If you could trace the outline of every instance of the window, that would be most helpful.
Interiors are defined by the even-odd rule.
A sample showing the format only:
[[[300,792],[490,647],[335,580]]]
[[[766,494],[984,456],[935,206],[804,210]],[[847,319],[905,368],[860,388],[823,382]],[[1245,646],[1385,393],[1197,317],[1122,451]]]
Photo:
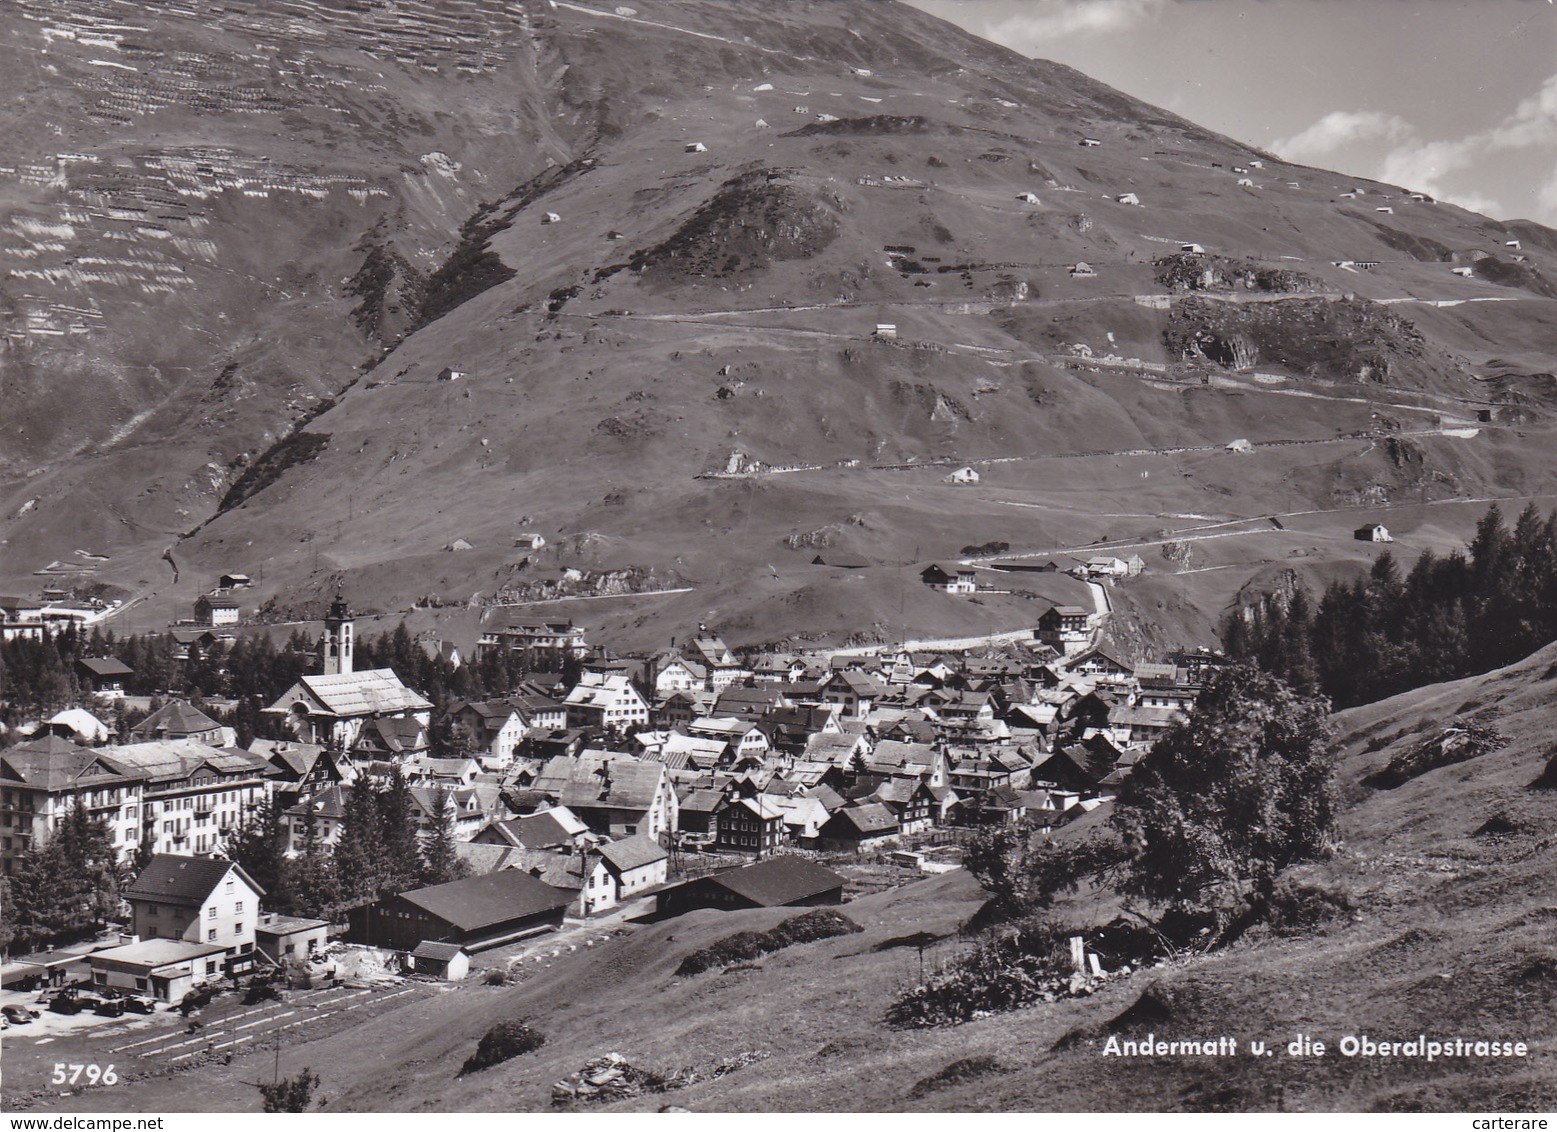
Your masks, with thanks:
[[[159,912],[159,905],[153,903],[147,905],[147,914],[150,916],[156,916]]]
[[[97,971],[93,973],[94,981],[101,986],[107,983],[107,973],[104,971]]]
[[[208,919],[216,919],[218,914],[218,908],[213,904],[208,909]]]
[[[234,914],[241,915],[243,912],[243,902],[240,900],[235,902],[234,909]]]
[[[225,887],[225,892],[229,894],[233,893],[235,889],[235,879],[230,877],[226,880]]]
[[[218,964],[216,959],[207,959],[205,967],[205,972],[208,976],[216,973]]]
[[[243,926],[241,922],[233,925],[233,934],[240,937],[243,933]]]
[[[217,938],[217,928],[209,928],[207,938],[208,942],[215,942]]]

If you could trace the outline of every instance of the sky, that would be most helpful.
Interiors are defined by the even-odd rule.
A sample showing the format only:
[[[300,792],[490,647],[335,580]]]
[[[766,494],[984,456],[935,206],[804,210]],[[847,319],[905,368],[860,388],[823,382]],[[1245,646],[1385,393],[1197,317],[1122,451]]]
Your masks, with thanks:
[[[1530,218],[1557,228],[1557,6],[1549,0],[907,0],[913,5],[1024,54],[1062,62],[1145,101],[1292,161],[1402,185],[1501,219]]]

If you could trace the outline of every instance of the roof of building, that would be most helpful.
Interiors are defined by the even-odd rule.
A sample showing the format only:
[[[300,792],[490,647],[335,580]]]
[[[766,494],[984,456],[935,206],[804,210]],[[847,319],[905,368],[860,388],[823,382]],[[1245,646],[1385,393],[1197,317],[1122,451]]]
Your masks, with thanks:
[[[429,710],[432,706],[430,702],[406,686],[392,669],[382,668],[349,673],[325,675],[309,674],[301,677],[300,682],[318,701],[328,713],[343,717],[354,717],[403,711]]]
[[[219,748],[191,739],[177,739],[142,742],[112,748],[110,754],[113,762],[124,768],[129,773],[156,781],[172,781],[189,777],[203,766],[223,775],[243,774],[273,776],[276,772],[266,759],[235,748]]]
[[[173,733],[181,735],[193,734],[219,730],[221,724],[187,702],[179,699],[170,702],[132,728],[132,734],[154,736],[160,733]]]
[[[89,964],[95,960],[106,960],[155,968],[178,962],[197,959],[227,951],[224,944],[201,944],[179,939],[168,939],[158,938],[98,951],[87,956]]]
[[[899,827],[898,820],[886,806],[878,802],[847,806],[835,812],[831,820],[845,822],[863,835],[875,835],[897,831]]]
[[[713,813],[723,807],[726,801],[724,791],[704,789],[695,790],[679,803],[679,810],[683,813]]]
[[[597,849],[609,866],[618,871],[628,871],[667,859],[668,855],[656,840],[646,835],[638,835],[624,839],[600,844]]]
[[[0,751],[0,777],[51,792],[68,789],[84,783],[107,785],[139,777],[128,768],[119,765],[110,757],[108,749],[90,749],[53,734]]]
[[[255,925],[255,932],[278,936],[297,934],[329,927],[331,921],[302,917],[288,916],[271,913],[264,913]]]
[[[95,716],[81,708],[69,708],[58,712],[47,721],[48,725],[64,727],[91,742],[105,742],[109,734],[109,727]]]
[[[572,900],[570,895],[518,869],[505,869],[500,871],[401,893],[400,897],[461,931],[472,931],[543,912],[561,909]]]
[[[571,843],[579,834],[586,832],[588,827],[565,807],[555,807],[537,813],[493,823],[489,827],[511,845],[532,849],[542,849]]]
[[[143,900],[161,903],[201,906],[229,872],[234,871],[251,889],[263,896],[264,891],[238,864],[222,859],[156,853],[121,895],[128,900]]]
[[[630,694],[639,699],[627,676],[620,673],[583,672],[579,681],[567,695],[566,704],[570,706],[586,706],[605,707],[614,706],[616,699]]]
[[[425,940],[409,953],[414,958],[420,958],[446,962],[463,953],[465,948],[457,944]]]
[[[552,796],[562,805],[574,809],[603,807],[633,809],[645,809],[652,805],[667,772],[663,764],[639,761],[625,754],[586,749],[573,758],[550,759],[531,785],[531,791]]]
[[[710,875],[704,879],[762,906],[772,907],[792,904],[843,886],[844,878],[832,870],[799,856],[784,855],[770,858],[751,865]]]
[[[326,749],[321,745],[296,743],[256,738],[250,744],[249,753],[265,759],[273,766],[300,779],[311,772]]]
[[[79,660],[77,663],[93,675],[99,677],[114,677],[134,674],[134,670],[116,658],[89,658]]]

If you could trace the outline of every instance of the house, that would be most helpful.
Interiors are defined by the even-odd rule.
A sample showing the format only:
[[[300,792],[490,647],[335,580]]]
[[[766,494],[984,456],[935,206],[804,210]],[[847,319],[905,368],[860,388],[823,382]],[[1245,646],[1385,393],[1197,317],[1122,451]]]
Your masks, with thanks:
[[[275,913],[261,913],[254,930],[256,950],[270,962],[278,965],[293,960],[303,960],[321,952],[329,943],[330,921],[280,915]]]
[[[880,783],[867,793],[858,796],[853,800],[862,805],[872,803],[884,805],[895,820],[901,832],[908,835],[930,829],[936,819],[936,799],[933,789],[927,782],[904,778],[893,778]]]
[[[895,817],[884,804],[871,802],[843,807],[835,813],[820,830],[820,844],[825,848],[859,851],[895,839],[902,832]]]
[[[944,477],[944,482],[956,485],[977,485],[980,481],[980,473],[971,466],[965,466],[955,470]]]
[[[793,794],[763,794],[770,804],[781,812],[787,838],[804,848],[816,847],[821,829],[832,814],[825,801],[811,790]],[[785,785],[780,780],[774,780],[780,786]]]
[[[657,698],[662,699],[680,691],[704,690],[708,684],[708,667],[701,663],[688,660],[676,653],[668,653],[654,659],[651,663],[654,692]]]
[[[541,549],[545,546],[547,541],[542,534],[531,532],[526,532],[515,536],[513,545],[517,549],[532,551]]]
[[[825,566],[842,569],[864,569],[872,565],[870,561],[862,556],[844,551],[824,551],[813,558],[811,565]]]
[[[679,809],[680,830],[686,833],[702,835],[714,835],[717,831],[717,815],[730,803],[727,795],[723,790],[702,789],[692,791],[681,801]]]
[[[238,864],[216,858],[157,853],[120,895],[131,907],[131,931],[143,940],[168,939],[221,947],[225,958],[220,963],[225,974],[236,974],[252,968],[260,899],[266,893]]]
[[[734,717],[754,722],[760,721],[777,709],[794,707],[783,688],[770,683],[765,686],[732,686],[720,693],[710,714],[723,717]]]
[[[896,324],[884,323],[877,323],[872,336],[877,340],[896,340],[898,336],[898,330]]]
[[[1205,250],[1203,246],[1197,243],[1185,243],[1180,245],[1180,252],[1185,253],[1199,255],[1205,255]]]
[[[384,718],[410,718],[425,728],[430,724],[431,703],[403,684],[396,672],[387,668],[353,672],[348,669],[336,673],[305,675],[263,712],[282,717],[288,729],[300,742],[328,744],[338,749],[352,749],[366,722]],[[345,663],[350,664],[350,644],[345,647]]]
[[[338,843],[344,826],[347,790],[340,785],[335,785],[304,796],[301,800],[283,811],[282,822],[287,831],[287,856],[296,856],[305,853],[311,841],[321,847],[329,847]]]
[[[252,587],[253,581],[247,574],[235,572],[222,574],[218,581],[218,589],[227,590]]]
[[[767,733],[757,724],[735,717],[720,718],[705,718],[694,721],[688,728],[689,738],[717,741],[727,745],[733,762],[738,763],[746,759],[755,759],[760,763],[771,748]]]
[[[560,927],[573,896],[515,868],[403,892],[351,909],[346,937],[349,942],[409,952],[425,941],[458,944],[471,954]]]
[[[217,593],[202,595],[195,600],[193,613],[195,622],[202,625],[213,626],[236,625],[240,620],[240,607],[238,602],[230,597]]]
[[[225,746],[229,740],[224,733],[230,730],[184,701],[174,699],[131,729],[131,737],[139,741],[170,740],[189,739],[215,746]]]
[[[554,759],[547,763],[530,786],[530,794],[568,808],[598,834],[619,838],[641,833],[657,838],[678,829],[679,803],[667,768],[663,764],[639,761],[618,753],[587,749],[574,758]]]
[[[1141,202],[1137,194],[1132,192],[1121,195],[1117,198],[1118,202],[1125,205],[1140,206]]]
[[[443,547],[446,552],[458,552],[471,551],[476,549],[474,545],[463,537],[457,537]]]
[[[1118,659],[1101,648],[1092,648],[1067,661],[1066,666],[1070,672],[1091,678],[1101,685],[1122,685],[1132,683],[1135,675],[1135,666]]]
[[[744,867],[725,870],[679,884],[657,894],[657,913],[662,916],[675,915],[699,908],[730,910],[763,907],[803,907],[837,905],[843,902],[844,877],[801,856],[779,855]]]
[[[50,735],[88,745],[99,745],[107,743],[112,734],[111,728],[93,714],[81,708],[67,708],[50,717],[34,735],[39,739]]]
[[[1078,572],[1089,578],[1116,579],[1130,576],[1130,565],[1123,559],[1107,555],[1090,557],[1081,564]]]
[[[1029,191],[1017,194],[1015,199],[1023,203],[1034,205],[1039,205],[1041,202],[1037,195]]]
[[[835,672],[820,685],[820,692],[825,703],[838,705],[840,715],[863,721],[878,701],[888,694],[888,689],[869,674],[855,668]]]
[[[597,846],[597,851],[614,880],[617,901],[641,895],[647,890],[665,883],[668,875],[668,852],[654,839],[643,834],[619,840],[604,842]]]
[[[1474,268],[1467,266],[1453,267],[1451,272],[1459,276],[1468,278],[1474,275]]]
[[[1382,524],[1370,524],[1356,529],[1353,533],[1354,540],[1381,543],[1393,542],[1394,538],[1388,529]]]
[[[708,688],[718,693],[733,684],[742,683],[753,675],[751,671],[741,663],[720,637],[699,634],[688,642],[687,652],[690,660],[705,665],[708,671]]]
[[[15,596],[0,596],[0,639],[8,640],[19,639],[41,639],[46,631],[42,603]]]
[[[255,738],[247,749],[250,754],[265,760],[273,770],[273,793],[278,803],[289,806],[301,799],[334,785],[349,782],[354,775],[350,765],[322,746]]]
[[[181,1002],[200,981],[220,977],[222,961],[226,949],[220,944],[200,944],[182,940],[158,938],[94,952],[87,959],[94,987],[147,997],[172,1005]]]
[[[595,727],[604,730],[625,730],[631,727],[646,727],[649,722],[649,706],[625,675],[584,672],[565,700],[569,727]]]
[[[1078,606],[1052,606],[1039,617],[1036,635],[1039,640],[1067,656],[1081,652],[1092,643],[1092,611]]]
[[[564,806],[556,806],[527,815],[493,822],[484,827],[472,840],[476,843],[508,846],[532,850],[556,849],[563,847],[578,847],[592,840],[587,824]]]
[[[470,967],[470,954],[462,945],[428,940],[420,943],[408,953],[407,958],[411,972],[445,981],[458,982],[468,976]]]
[[[1084,261],[1078,261],[1071,268],[1069,274],[1075,278],[1094,278],[1097,274],[1096,270],[1088,263]]]
[[[974,569],[959,567],[948,569],[937,564],[932,564],[920,572],[921,581],[930,588],[950,594],[969,595],[977,593],[976,575]]]
[[[124,694],[124,681],[135,674],[132,668],[115,658],[78,659],[75,665],[77,678],[97,699],[112,700],[122,698]]]
[[[685,145],[685,153],[704,153],[708,152],[707,146],[701,142],[693,142]]]
[[[483,767],[490,770],[504,770],[513,763],[517,749],[530,724],[514,704],[505,700],[459,702],[451,706],[449,714],[450,725],[456,739],[465,749],[480,760]]]
[[[715,818],[715,848],[760,855],[771,854],[785,839],[784,812],[763,794],[750,798],[738,798],[719,811]]]

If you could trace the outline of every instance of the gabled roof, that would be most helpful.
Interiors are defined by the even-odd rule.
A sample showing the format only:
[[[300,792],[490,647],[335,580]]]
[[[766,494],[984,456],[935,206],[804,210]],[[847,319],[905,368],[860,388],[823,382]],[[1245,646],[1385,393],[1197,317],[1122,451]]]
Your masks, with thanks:
[[[240,866],[226,860],[169,854],[155,854],[123,894],[124,899],[200,907],[232,871],[260,896],[265,892]]]
[[[517,869],[506,869],[501,871],[401,893],[400,898],[424,910],[458,930],[468,932],[543,912],[564,908],[571,902],[572,896]]]
[[[787,855],[770,858],[752,865],[712,874],[704,879],[761,906],[771,907],[787,905],[810,898],[843,886],[844,878],[837,873],[802,857]]]
[[[465,951],[461,945],[432,941],[423,941],[409,954],[414,958],[422,958],[445,962],[454,958]]]
[[[829,823],[841,822],[851,827],[862,835],[876,835],[893,832],[899,829],[899,821],[886,806],[880,803],[866,803],[864,804],[847,806],[835,812]]]
[[[617,841],[601,843],[597,848],[609,867],[618,872],[625,872],[667,859],[668,855],[656,840],[646,835],[638,835]]]
[[[79,660],[77,664],[96,677],[115,677],[135,674],[134,670],[116,658],[89,658]]]
[[[843,683],[859,697],[881,697],[889,690],[868,673],[858,669],[850,668],[835,671],[825,683],[829,685]]]
[[[52,735],[0,751],[0,777],[52,792],[73,788],[79,784],[104,785],[128,781],[141,777],[112,758],[108,749],[85,748],[63,738]],[[95,767],[96,772],[88,774]]]
[[[571,843],[579,835],[587,831],[587,826],[565,807],[555,807],[532,814],[494,823],[486,827],[511,845],[532,849],[543,849]]]
[[[430,702],[404,685],[393,669],[383,668],[350,673],[326,675],[312,674],[301,676],[300,683],[322,708],[325,714],[348,718],[405,711],[431,710]],[[281,701],[265,710],[275,712],[288,710],[284,695]]]
[[[724,806],[726,802],[726,797],[723,791],[708,789],[700,789],[694,791],[679,803],[679,810],[683,813],[707,813],[711,814]]]
[[[668,771],[662,764],[642,762],[624,754],[600,751],[582,751],[577,757],[551,759],[530,786],[531,791],[555,797],[558,803],[576,811],[583,808],[646,809],[652,805]]]
[[[250,744],[249,753],[267,760],[273,767],[299,779],[307,775],[315,766],[325,750],[324,746],[313,744],[303,744],[256,738]]]

